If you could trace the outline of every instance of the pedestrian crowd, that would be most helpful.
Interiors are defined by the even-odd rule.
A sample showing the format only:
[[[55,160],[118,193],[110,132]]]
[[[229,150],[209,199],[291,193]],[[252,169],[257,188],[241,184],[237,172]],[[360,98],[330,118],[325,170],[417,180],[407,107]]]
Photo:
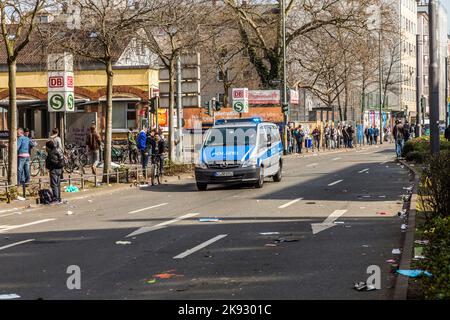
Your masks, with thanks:
[[[355,130],[351,124],[341,124],[341,123],[336,126],[333,124],[327,124],[323,129],[323,134],[321,127],[317,125],[310,128],[308,125],[289,126],[287,133],[288,145],[288,153],[295,153],[302,154],[304,149],[307,152],[311,150],[312,152],[327,149],[354,148]]]

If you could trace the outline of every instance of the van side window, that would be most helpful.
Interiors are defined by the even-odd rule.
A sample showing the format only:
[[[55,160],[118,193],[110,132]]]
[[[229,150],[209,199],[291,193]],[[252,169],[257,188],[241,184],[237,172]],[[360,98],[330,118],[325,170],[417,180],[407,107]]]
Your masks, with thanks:
[[[267,145],[267,133],[265,127],[261,126],[259,129],[259,149],[262,149],[266,147]]]

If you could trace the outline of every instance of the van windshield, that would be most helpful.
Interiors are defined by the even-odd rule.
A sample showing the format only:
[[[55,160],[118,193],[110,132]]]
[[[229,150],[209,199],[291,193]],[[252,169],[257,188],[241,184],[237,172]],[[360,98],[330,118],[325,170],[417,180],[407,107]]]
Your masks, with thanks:
[[[205,143],[205,147],[218,146],[249,146],[256,145],[257,133],[257,126],[249,126],[247,127],[226,127],[214,128],[210,129]]]

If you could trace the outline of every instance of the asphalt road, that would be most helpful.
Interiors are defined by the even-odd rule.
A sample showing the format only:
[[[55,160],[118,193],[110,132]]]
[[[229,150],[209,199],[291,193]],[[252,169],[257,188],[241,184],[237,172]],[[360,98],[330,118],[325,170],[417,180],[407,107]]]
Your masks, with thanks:
[[[408,172],[395,163],[393,145],[310,157],[285,157],[283,182],[277,183],[267,181],[262,189],[216,186],[203,193],[196,191],[193,179],[150,188],[133,188],[73,201],[68,204],[35,209],[0,212],[0,294],[17,294],[23,299],[294,299],[392,299],[394,278],[386,261],[394,257],[391,251],[401,246],[401,221],[396,214],[402,208],[401,197],[409,183]],[[354,282],[368,279],[367,268],[374,264],[381,268],[381,290],[359,292],[352,289]],[[81,273],[81,289],[69,290],[67,286],[67,267],[77,265]],[[219,218],[218,222],[200,222],[200,218]],[[329,229],[319,225],[327,219]],[[312,223],[316,231],[324,230],[313,235]],[[116,244],[127,240],[130,244]]]

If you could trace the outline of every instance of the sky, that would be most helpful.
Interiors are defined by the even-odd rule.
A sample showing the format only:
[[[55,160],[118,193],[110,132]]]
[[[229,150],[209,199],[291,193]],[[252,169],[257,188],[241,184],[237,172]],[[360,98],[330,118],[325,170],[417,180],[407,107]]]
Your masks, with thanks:
[[[447,10],[447,14],[450,16],[450,0],[441,0],[441,2],[446,9]],[[448,25],[449,35],[450,33],[450,18],[448,20]]]

